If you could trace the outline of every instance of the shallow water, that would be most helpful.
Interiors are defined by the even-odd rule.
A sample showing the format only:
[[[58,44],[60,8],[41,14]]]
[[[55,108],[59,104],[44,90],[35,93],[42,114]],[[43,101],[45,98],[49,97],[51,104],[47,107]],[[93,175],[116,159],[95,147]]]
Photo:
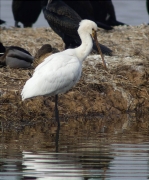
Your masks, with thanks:
[[[3,126],[3,121],[0,121],[0,180],[19,180],[24,179],[28,180],[32,179],[43,180],[91,180],[95,180],[99,179],[104,180],[131,180],[135,179],[142,180],[149,179],[149,133],[139,129],[138,124],[134,125],[130,125],[130,121],[135,123],[133,116],[128,116],[129,121],[121,118],[113,124],[114,119],[109,117],[107,124],[97,118],[95,119],[83,120],[79,117],[70,123],[66,121],[62,123],[61,129],[57,131],[55,124],[52,125],[47,122],[32,122],[20,121],[19,124],[5,120],[7,125]],[[123,1],[113,0],[117,15],[118,20],[129,24],[136,25],[140,24],[144,22],[148,22],[148,18],[145,6],[145,0],[137,1]],[[7,21],[7,26],[13,26],[14,24],[11,8],[11,0],[1,0],[1,18]],[[34,27],[48,26],[42,14],[35,24]],[[138,121],[142,122],[146,120],[139,118]]]
[[[24,125],[24,122],[20,123],[20,127],[15,128],[9,125],[9,129],[2,127],[2,123],[1,121],[0,152],[0,180],[17,180],[24,179],[29,180],[31,179],[44,180],[98,180],[96,179],[109,180],[121,180],[125,179],[130,180],[136,179],[141,180],[149,179],[149,134],[144,131],[127,131],[123,129],[123,120],[119,123],[122,126],[115,126],[111,132],[106,132],[105,128],[105,124],[101,122],[98,118],[94,119],[84,120],[78,117],[78,118],[71,121],[62,122],[60,130],[55,125],[51,125],[47,122],[35,122],[32,124]],[[108,122],[110,127],[111,122]],[[132,125],[130,129],[133,129]]]
[[[132,25],[139,25],[143,23],[149,23],[149,17],[147,13],[146,6],[146,0],[112,0],[113,4],[114,4],[117,20],[118,20],[127,24]],[[11,6],[12,0],[1,0],[0,3],[1,9],[0,18],[6,21],[8,23],[6,24],[9,28],[9,26],[14,26],[14,21]],[[48,23],[47,22],[44,18],[43,13],[41,13],[37,21],[34,25],[34,27],[49,27]]]

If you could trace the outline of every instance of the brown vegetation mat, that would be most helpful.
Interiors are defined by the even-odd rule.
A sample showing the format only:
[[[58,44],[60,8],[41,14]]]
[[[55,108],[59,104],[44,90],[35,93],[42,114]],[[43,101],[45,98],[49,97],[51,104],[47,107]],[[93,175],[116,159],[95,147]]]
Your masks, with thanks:
[[[59,96],[59,109],[61,117],[81,115],[93,115],[101,113],[105,115],[115,115],[127,112],[140,112],[149,111],[149,42],[149,26],[143,25],[136,27],[117,27],[113,30],[108,32],[103,30],[98,30],[98,40],[103,44],[107,46],[113,50],[113,56],[104,56],[108,66],[108,72],[105,71],[102,65],[102,62],[99,55],[90,55],[83,64],[83,71],[81,79],[78,84],[67,93]],[[7,68],[0,68],[0,119],[8,121],[11,120],[15,121],[34,120],[46,120],[54,117],[54,98],[52,97],[46,100],[44,97],[39,97],[22,102],[20,94],[24,84],[25,84],[26,80],[30,78],[29,73],[33,73],[33,70],[16,69],[11,69]],[[21,29],[16,28],[8,29],[2,28],[0,31],[1,40],[5,46],[15,45],[23,47],[33,55],[35,55],[36,51],[44,44],[48,43],[59,50],[63,50],[63,41],[49,28],[32,28]]]

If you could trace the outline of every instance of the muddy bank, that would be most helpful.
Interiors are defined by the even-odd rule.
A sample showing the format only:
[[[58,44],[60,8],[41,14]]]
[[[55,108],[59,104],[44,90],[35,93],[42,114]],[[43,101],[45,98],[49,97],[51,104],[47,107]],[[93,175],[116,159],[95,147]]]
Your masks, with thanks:
[[[141,25],[137,27],[130,26],[128,27],[115,27],[115,29],[111,31],[106,31],[99,29],[98,34],[98,38],[99,42],[107,46],[113,50],[113,56],[105,56],[105,61],[107,62],[108,72],[104,70],[100,56],[92,53],[84,62],[83,67],[83,71],[81,79],[78,84],[65,94],[59,96],[59,109],[61,117],[80,115],[101,114],[111,116],[128,112],[148,112],[149,110],[149,52],[149,26]],[[29,73],[33,74],[33,70],[15,69],[11,69],[7,68],[0,68],[0,77],[1,81],[0,86],[0,119],[5,121],[14,120],[12,121],[36,120],[41,119],[46,120],[54,117],[54,97],[47,98],[39,97],[22,102],[20,94],[24,84],[25,84],[26,80],[30,78]],[[63,50],[64,45],[61,39],[49,28],[32,28],[22,29],[15,28],[9,29],[1,28],[1,40],[5,46],[16,45],[24,48],[30,52],[34,56],[39,48],[44,44],[50,43],[53,48],[57,48],[59,51]]]

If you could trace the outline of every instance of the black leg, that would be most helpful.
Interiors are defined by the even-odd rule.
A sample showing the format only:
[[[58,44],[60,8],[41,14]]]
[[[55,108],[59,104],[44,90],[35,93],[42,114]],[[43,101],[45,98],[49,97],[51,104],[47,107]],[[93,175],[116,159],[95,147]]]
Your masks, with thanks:
[[[55,95],[55,117],[58,124],[58,127],[60,127],[59,115],[58,106],[58,95]]]

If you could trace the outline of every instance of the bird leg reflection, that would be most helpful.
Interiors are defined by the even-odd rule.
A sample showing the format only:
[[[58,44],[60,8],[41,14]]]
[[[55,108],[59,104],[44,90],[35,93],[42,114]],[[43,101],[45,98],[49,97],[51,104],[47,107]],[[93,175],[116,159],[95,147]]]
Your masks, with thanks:
[[[57,126],[56,134],[55,141],[55,152],[58,152],[59,150],[59,138],[60,126]]]
[[[59,115],[58,106],[58,95],[55,95],[55,117],[58,124],[58,127],[60,127]]]

